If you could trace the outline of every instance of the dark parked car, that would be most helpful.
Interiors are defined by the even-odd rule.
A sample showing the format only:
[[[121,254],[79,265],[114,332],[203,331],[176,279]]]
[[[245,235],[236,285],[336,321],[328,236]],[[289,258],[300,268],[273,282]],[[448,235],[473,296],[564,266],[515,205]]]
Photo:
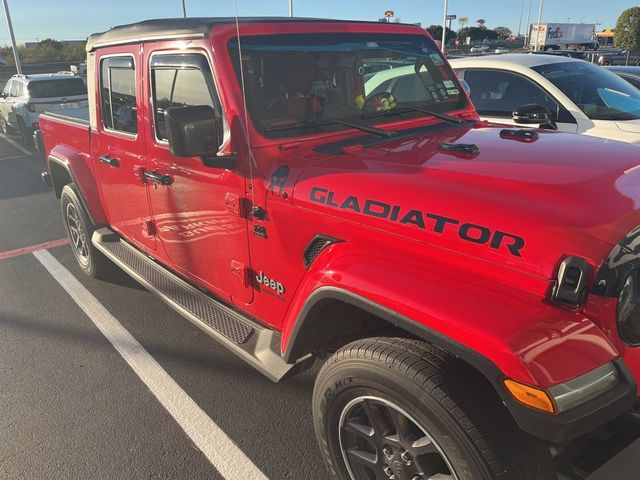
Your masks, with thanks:
[[[608,67],[604,67],[626,80],[640,90],[640,66],[610,66]]]
[[[610,52],[603,52],[598,59],[598,64],[604,66],[620,65],[623,66],[627,65],[627,51],[612,51]],[[640,66],[640,51],[635,51],[630,53],[628,61],[628,65],[633,65]]]
[[[569,57],[570,58],[574,58],[582,60],[586,60],[586,54],[584,51],[570,50],[551,50],[547,51],[543,51],[535,52],[532,53],[539,54],[552,55]]]

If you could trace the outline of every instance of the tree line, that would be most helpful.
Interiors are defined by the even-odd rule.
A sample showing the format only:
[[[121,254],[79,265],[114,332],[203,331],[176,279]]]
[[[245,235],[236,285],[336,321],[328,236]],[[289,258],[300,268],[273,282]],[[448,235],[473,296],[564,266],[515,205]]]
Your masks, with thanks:
[[[21,62],[25,64],[32,63],[67,62],[73,63],[85,61],[86,55],[84,44],[67,44],[51,39],[46,39],[33,46],[28,48],[23,45],[18,47],[18,50]],[[13,52],[10,46],[0,47],[0,54],[8,65],[15,65]]]
[[[472,43],[485,41],[502,40],[506,39],[513,34],[509,28],[500,26],[493,29],[489,29],[484,26],[471,26],[459,29],[457,32],[447,27],[446,30],[446,42],[449,43],[457,39],[459,39],[461,43],[465,43],[467,37],[470,37]],[[431,25],[426,29],[433,38],[440,40],[442,37],[442,25]]]

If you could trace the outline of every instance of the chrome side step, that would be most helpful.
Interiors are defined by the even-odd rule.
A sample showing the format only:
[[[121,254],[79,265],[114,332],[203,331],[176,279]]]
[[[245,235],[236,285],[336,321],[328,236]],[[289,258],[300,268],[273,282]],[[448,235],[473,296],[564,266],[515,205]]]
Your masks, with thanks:
[[[280,335],[272,330],[266,328],[209,295],[202,292],[123,240],[109,228],[100,228],[93,233],[92,242],[95,247],[137,281],[154,293],[180,314],[217,340],[234,353],[272,380],[278,382],[286,377],[302,370],[314,362],[310,355],[295,364],[286,363],[280,355]]]

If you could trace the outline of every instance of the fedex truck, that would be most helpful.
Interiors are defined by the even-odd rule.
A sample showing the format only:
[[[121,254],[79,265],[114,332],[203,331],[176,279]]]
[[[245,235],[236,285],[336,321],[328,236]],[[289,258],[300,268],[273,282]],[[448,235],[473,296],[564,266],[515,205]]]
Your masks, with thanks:
[[[574,48],[597,49],[599,45],[595,37],[595,24],[569,23],[542,23],[540,24],[532,24],[530,30],[530,47],[535,50],[542,50],[566,48]]]

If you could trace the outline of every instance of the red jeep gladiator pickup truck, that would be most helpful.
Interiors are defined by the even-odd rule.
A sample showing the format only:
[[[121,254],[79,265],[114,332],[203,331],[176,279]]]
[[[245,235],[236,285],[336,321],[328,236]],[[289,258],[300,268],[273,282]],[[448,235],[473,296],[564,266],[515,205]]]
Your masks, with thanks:
[[[324,358],[314,389],[313,412],[317,439],[332,478],[363,480],[528,479],[584,478],[599,465],[590,465],[621,435],[627,439],[617,451],[631,447],[638,435],[637,384],[640,370],[640,156],[631,145],[543,130],[510,129],[480,121],[465,91],[429,35],[418,26],[308,19],[248,18],[157,19],[110,29],[87,40],[89,109],[45,114],[40,123],[47,167],[43,177],[61,200],[64,221],[78,263],[85,273],[99,278],[116,263],[188,319],[276,382]],[[562,459],[589,444],[606,437],[578,466]],[[531,106],[531,123],[540,123],[538,108]]]

